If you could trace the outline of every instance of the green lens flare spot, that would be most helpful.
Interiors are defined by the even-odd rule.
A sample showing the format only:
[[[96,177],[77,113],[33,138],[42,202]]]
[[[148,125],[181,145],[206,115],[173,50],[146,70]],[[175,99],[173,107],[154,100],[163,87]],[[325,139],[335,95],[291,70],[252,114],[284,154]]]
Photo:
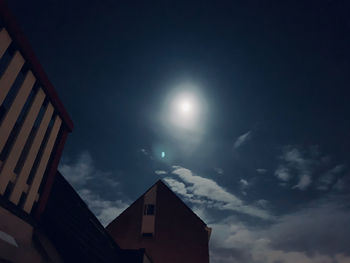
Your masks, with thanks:
[[[161,158],[165,158],[165,152],[162,152],[161,154]]]

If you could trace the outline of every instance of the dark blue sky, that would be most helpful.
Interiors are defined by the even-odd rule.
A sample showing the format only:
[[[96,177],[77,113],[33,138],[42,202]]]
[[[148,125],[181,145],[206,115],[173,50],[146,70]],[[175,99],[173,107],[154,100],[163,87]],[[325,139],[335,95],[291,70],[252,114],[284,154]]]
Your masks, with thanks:
[[[346,245],[350,240],[348,196],[349,179],[350,81],[350,5],[346,0],[311,1],[77,1],[13,1],[9,4],[74,122],[75,127],[67,142],[60,170],[72,183],[103,223],[107,223],[158,179],[163,178],[183,200],[213,228],[211,244],[211,261],[216,262],[350,262],[350,251]],[[168,107],[178,87],[189,83],[202,104],[199,108],[201,123],[192,131],[168,125]],[[163,150],[167,158],[160,158]]]

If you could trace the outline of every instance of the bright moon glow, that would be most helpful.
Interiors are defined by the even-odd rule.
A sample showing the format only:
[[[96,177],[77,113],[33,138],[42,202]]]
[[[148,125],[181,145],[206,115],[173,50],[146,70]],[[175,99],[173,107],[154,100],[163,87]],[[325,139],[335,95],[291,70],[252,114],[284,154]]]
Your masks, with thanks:
[[[177,124],[184,124],[184,122],[193,121],[195,121],[197,117],[199,108],[198,102],[196,98],[193,94],[187,93],[181,93],[174,97],[172,106],[173,116],[176,120],[176,122],[181,122]]]
[[[191,106],[190,102],[186,101],[182,101],[179,106],[180,111],[183,113],[189,113],[191,110]]]
[[[192,84],[185,83],[175,87],[173,91],[170,92],[165,101],[165,105],[167,109],[164,113],[164,122],[169,129],[179,128],[188,131],[192,131],[202,130],[204,117],[206,110],[206,104],[204,99],[200,91],[197,86]],[[172,130],[173,134],[180,131],[178,130]],[[176,136],[181,135],[179,132]]]

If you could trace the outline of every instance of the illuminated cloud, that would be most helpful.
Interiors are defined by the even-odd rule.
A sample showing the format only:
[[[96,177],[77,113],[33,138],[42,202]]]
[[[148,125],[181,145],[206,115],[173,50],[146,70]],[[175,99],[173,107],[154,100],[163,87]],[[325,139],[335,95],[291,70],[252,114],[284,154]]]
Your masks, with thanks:
[[[249,185],[248,181],[247,181],[244,179],[240,179],[240,184],[241,182],[242,187],[247,187]]]
[[[282,165],[280,165],[275,172],[275,174],[280,180],[284,181],[288,181],[291,177],[291,175],[289,173],[289,169],[286,167]]]
[[[283,148],[282,154],[279,157],[280,162],[275,172],[275,176],[282,181],[285,187],[289,182],[297,180],[297,183],[292,187],[293,189],[306,190],[312,185],[319,190],[326,190],[330,189],[331,185],[336,181],[338,176],[342,174],[345,170],[345,166],[340,164],[330,168],[330,157],[327,155],[323,156],[317,147],[315,146],[304,149],[296,146],[287,146]]]
[[[129,203],[125,203],[120,200],[107,200],[103,198],[98,194],[94,193],[90,190],[85,188],[78,191],[81,198],[86,202],[88,206],[93,212],[100,221],[103,226],[107,225],[129,206]]]
[[[280,216],[277,220],[266,226],[251,225],[239,220],[235,217],[228,217],[223,220],[215,222],[210,225],[215,231],[212,231],[210,256],[213,263],[238,263],[242,262],[261,263],[272,263],[281,262],[292,263],[296,262],[307,263],[346,263],[350,262],[350,250],[348,244],[350,234],[350,230],[347,226],[350,219],[350,212],[341,208],[338,204],[343,202],[344,200],[333,199],[326,202],[319,201],[297,211]],[[329,226],[332,226],[332,231],[329,231]],[[204,212],[202,216],[207,216]]]
[[[171,174],[177,177],[168,177],[165,181],[173,191],[184,197],[186,201],[196,204],[200,204],[209,207],[221,210],[229,210],[263,219],[271,220],[273,217],[268,211],[257,207],[253,205],[247,205],[240,199],[222,187],[217,184],[214,180],[196,175],[193,174],[191,170],[185,168],[180,166],[173,166],[174,169]]]
[[[75,163],[68,163],[63,161],[59,166],[58,170],[62,173],[69,182],[74,185],[83,185],[89,180],[93,177],[94,170],[93,163],[91,156],[88,151],[83,151],[79,156]]]
[[[163,175],[167,174],[167,172],[162,170],[157,170],[156,169],[155,174],[159,175]]]
[[[234,144],[234,148],[236,149],[240,147],[244,144],[250,139],[251,139],[251,131],[249,131],[239,136],[236,140]]]

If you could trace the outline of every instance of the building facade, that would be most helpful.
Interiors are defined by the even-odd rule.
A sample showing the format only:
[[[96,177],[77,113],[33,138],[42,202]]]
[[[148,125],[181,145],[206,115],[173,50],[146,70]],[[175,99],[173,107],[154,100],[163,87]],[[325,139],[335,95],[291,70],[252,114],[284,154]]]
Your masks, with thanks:
[[[38,226],[39,219],[45,208],[66,138],[73,128],[73,124],[41,66],[10,12],[5,2],[1,0],[0,5],[0,253],[0,259],[5,262],[42,262],[47,256],[41,252],[47,250],[53,262],[60,262],[60,257],[50,241],[46,239]]]
[[[72,262],[151,263],[144,249],[121,249],[108,233],[78,194],[57,170],[58,165],[68,133],[72,132],[73,124],[44,71],[19,27],[4,0],[0,0],[0,262],[14,262],[18,263],[27,262],[51,262],[55,263]]]
[[[211,230],[190,208],[186,206],[180,198],[174,193],[160,180],[155,184],[121,214],[106,227],[107,230],[117,243],[123,248],[137,249],[144,248],[151,259],[154,263],[160,263],[164,262],[171,263],[209,263],[209,258],[208,243],[210,238]]]

